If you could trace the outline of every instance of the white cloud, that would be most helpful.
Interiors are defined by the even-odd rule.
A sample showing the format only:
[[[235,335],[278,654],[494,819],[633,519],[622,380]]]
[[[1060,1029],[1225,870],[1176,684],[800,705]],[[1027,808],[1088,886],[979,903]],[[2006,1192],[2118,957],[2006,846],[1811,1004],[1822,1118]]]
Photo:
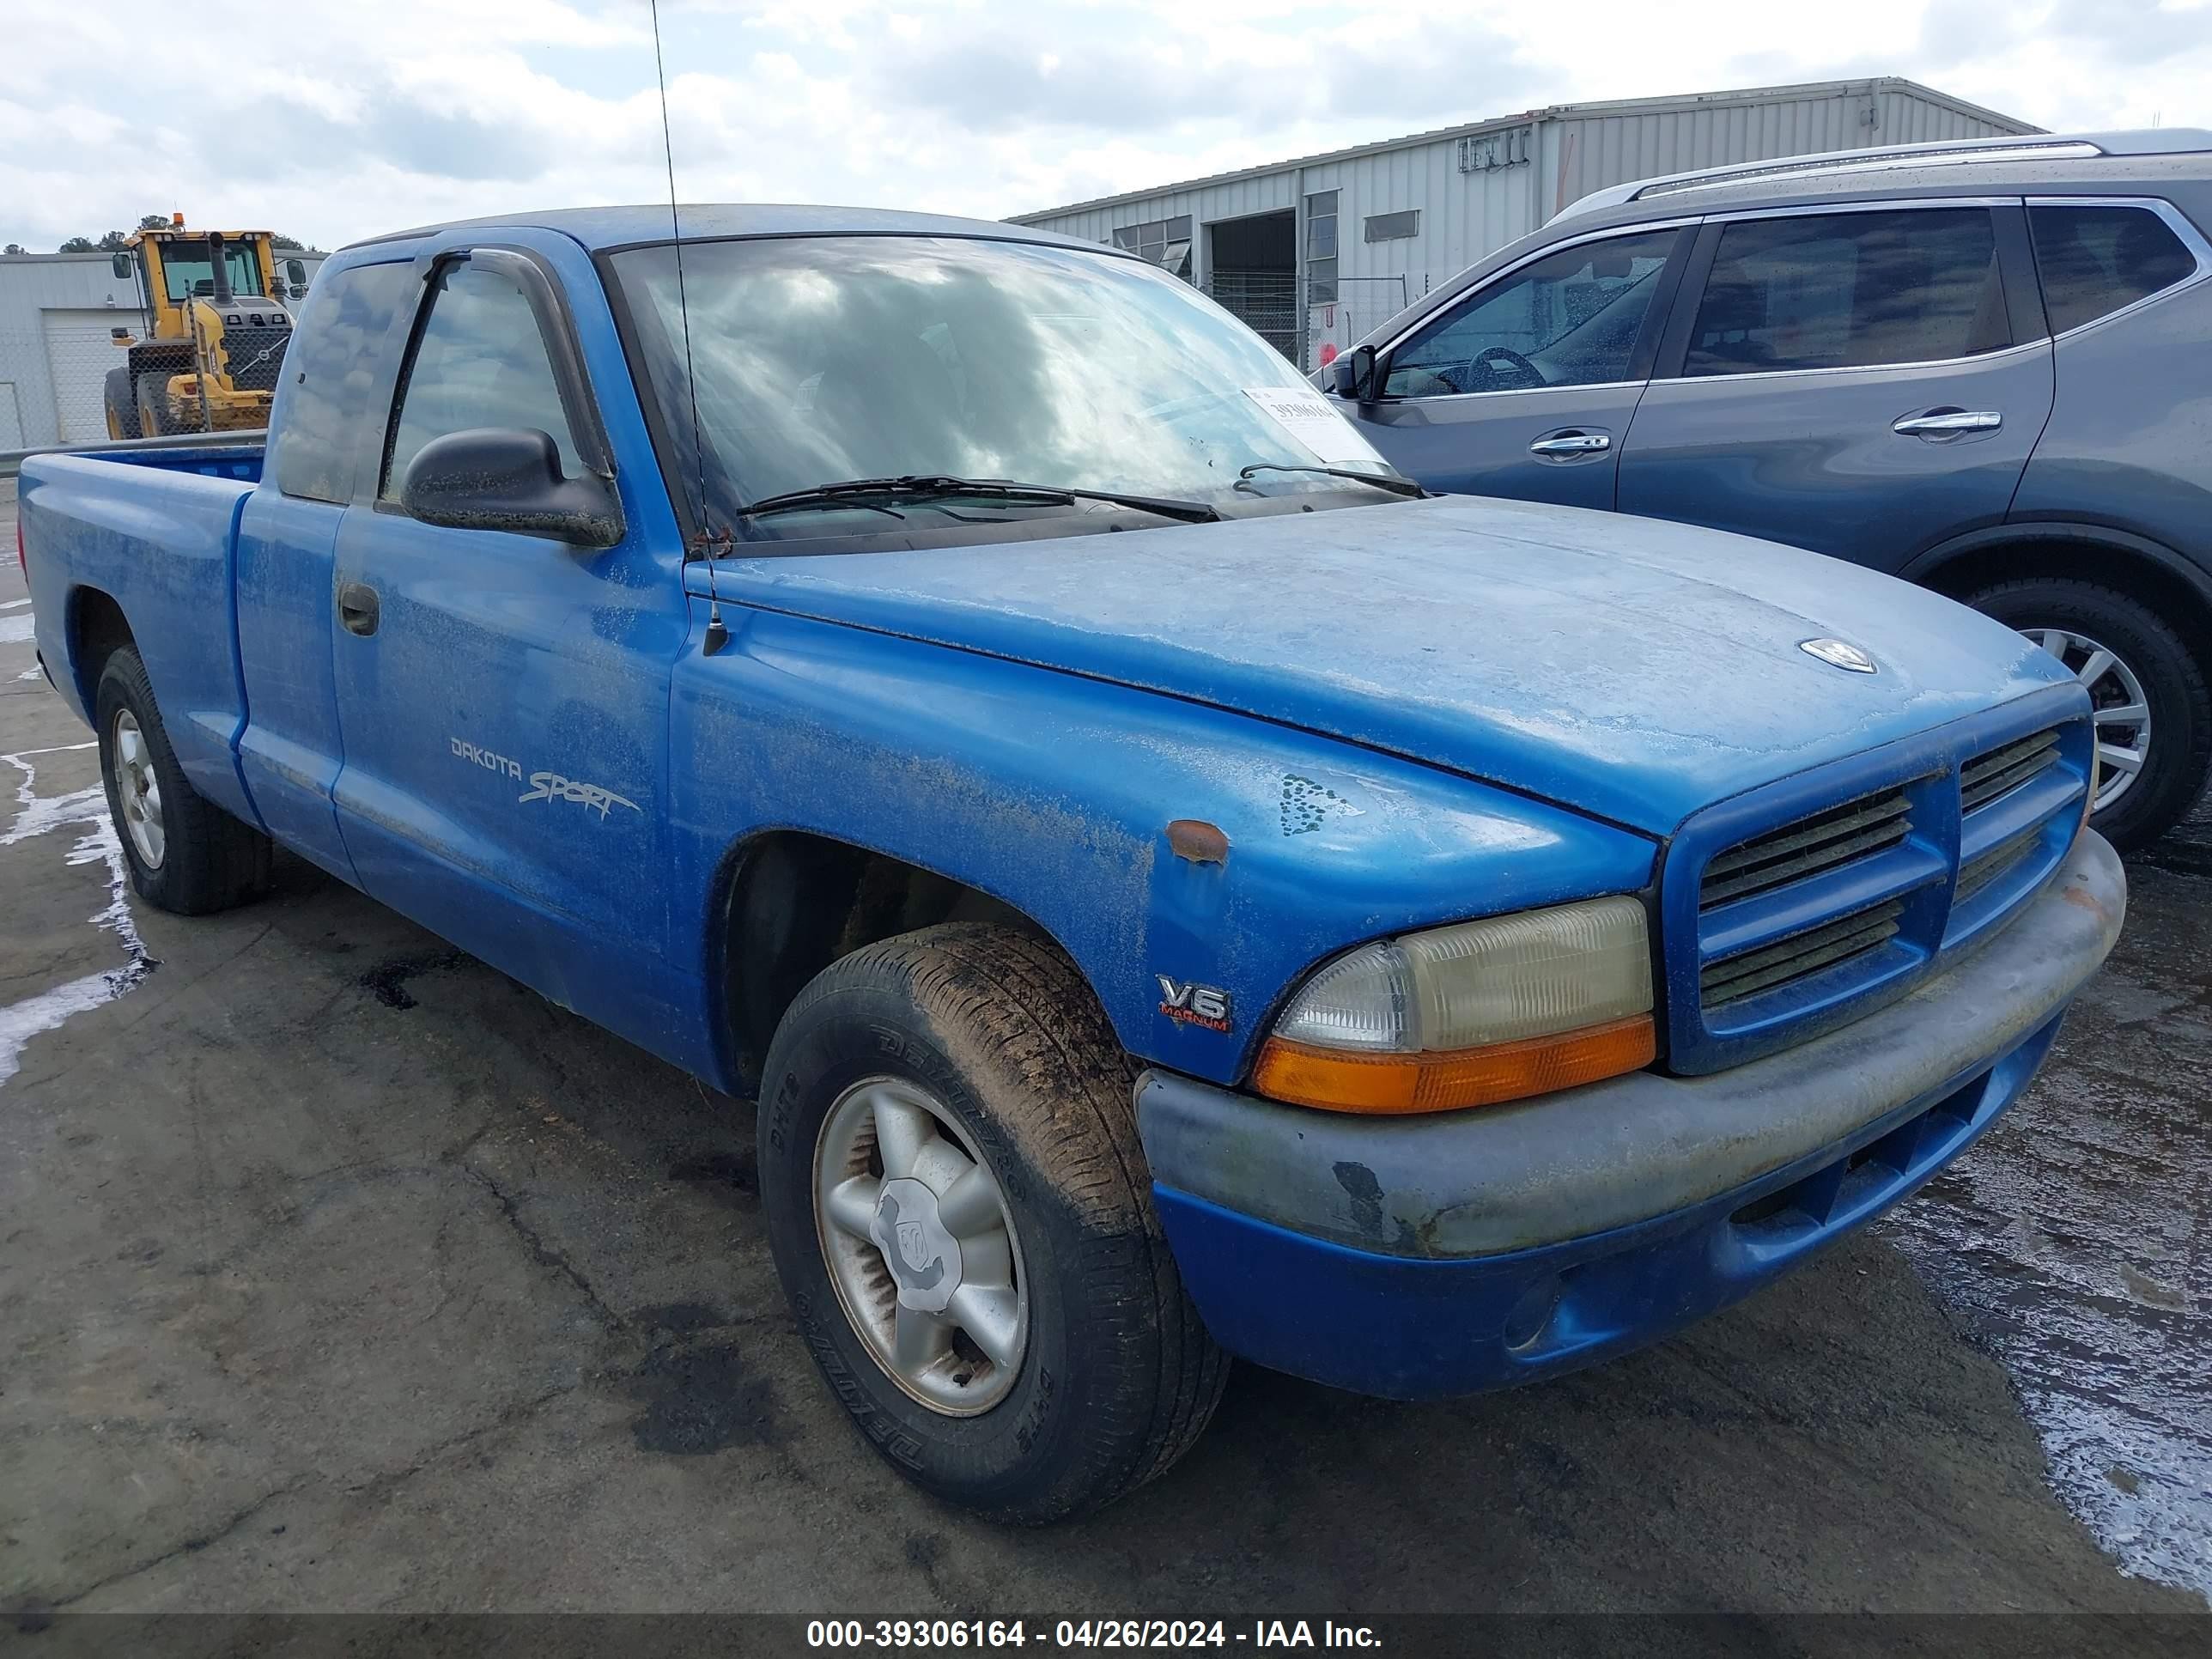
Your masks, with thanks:
[[[2212,125],[2212,7],[2203,0],[1858,0],[1844,35],[1828,9],[1776,8],[1769,0],[1581,0],[1574,8],[1328,3],[1290,0],[899,1],[664,0],[662,15],[678,184],[688,199],[813,200],[1001,215],[1546,103],[1695,91],[1780,81],[1899,73],[2045,126]],[[517,207],[657,198],[665,187],[646,0],[288,0],[250,51],[221,30],[176,29],[173,6],[109,0],[99,6],[41,8],[37,28],[9,27],[0,62],[0,239],[42,248],[180,206],[197,222],[269,225],[326,246],[399,226]],[[159,81],[118,71],[158,50]]]

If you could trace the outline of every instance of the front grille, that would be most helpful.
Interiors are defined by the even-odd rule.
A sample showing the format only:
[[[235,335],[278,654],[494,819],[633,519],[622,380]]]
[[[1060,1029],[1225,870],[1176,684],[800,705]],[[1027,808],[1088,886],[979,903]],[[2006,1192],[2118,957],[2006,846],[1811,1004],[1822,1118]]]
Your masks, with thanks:
[[[1701,1000],[1709,1013],[1748,997],[1775,990],[1841,964],[1884,945],[1899,933],[1902,901],[1890,900],[1796,934],[1773,945],[1711,964],[1701,972]]]
[[[1961,906],[2016,867],[2044,840],[2044,827],[2039,823],[2003,842],[1962,866],[1954,896],[1954,908]]]
[[[2054,728],[2033,735],[1966,762],[1960,770],[1961,813],[1971,813],[1994,802],[2055,764],[2059,760],[2059,735]]]
[[[1685,1076],[1712,1073],[1806,1041],[1901,995],[1954,951],[2001,927],[2045,889],[2072,845],[2093,762],[2089,720],[2065,708],[2078,694],[2059,686],[2033,696],[2042,714],[2008,707],[1742,793],[1690,817],[1676,834],[1662,874],[1662,912],[1668,968],[1668,1065]]]
[[[1700,892],[1700,910],[1756,896],[1870,855],[1902,842],[1911,829],[1910,803],[1903,789],[1895,789],[1849,801],[1742,842],[1715,856],[1707,865]]]
[[[234,389],[240,392],[274,391],[292,331],[283,325],[226,325],[222,342],[226,370]]]

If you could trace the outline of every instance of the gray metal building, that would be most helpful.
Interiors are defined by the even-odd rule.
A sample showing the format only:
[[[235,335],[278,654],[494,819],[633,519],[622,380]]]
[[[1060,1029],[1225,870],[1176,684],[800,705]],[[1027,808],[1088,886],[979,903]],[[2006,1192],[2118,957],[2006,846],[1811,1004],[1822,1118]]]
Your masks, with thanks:
[[[1630,100],[1560,105],[1016,216],[1011,222],[1133,249],[1200,286],[1309,368],[1324,341],[1348,345],[1444,279],[1535,228],[1580,196],[1613,184],[1691,169],[1869,146],[2035,133],[2039,128],[1898,77],[1883,77]]]
[[[107,437],[101,391],[106,372],[124,359],[110,336],[114,326],[143,327],[137,283],[113,274],[109,252],[0,256],[0,451],[57,442],[92,441]],[[301,258],[312,277],[324,254],[281,254]]]

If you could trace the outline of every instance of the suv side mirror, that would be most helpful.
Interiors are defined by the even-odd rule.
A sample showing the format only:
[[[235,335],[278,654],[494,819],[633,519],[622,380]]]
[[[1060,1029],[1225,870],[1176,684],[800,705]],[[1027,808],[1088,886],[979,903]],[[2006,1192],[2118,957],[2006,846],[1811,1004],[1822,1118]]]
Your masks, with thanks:
[[[1376,355],[1372,345],[1362,345],[1339,356],[1330,365],[1334,378],[1333,389],[1338,397],[1365,404],[1374,402],[1378,394]]]
[[[118,252],[112,256],[111,266],[113,276],[119,280],[130,280],[134,274],[131,258],[127,252]]]
[[[624,533],[622,514],[611,484],[593,476],[572,480],[562,477],[558,446],[546,432],[536,429],[485,427],[448,434],[425,443],[407,467],[399,493],[402,507],[418,521],[453,528],[499,531],[553,538],[576,547],[599,549],[615,545]]]

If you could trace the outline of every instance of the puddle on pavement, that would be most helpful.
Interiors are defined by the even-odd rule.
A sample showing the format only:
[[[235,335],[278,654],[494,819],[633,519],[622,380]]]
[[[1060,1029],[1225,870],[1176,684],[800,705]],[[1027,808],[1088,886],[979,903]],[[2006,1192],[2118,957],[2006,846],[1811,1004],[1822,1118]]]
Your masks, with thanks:
[[[88,925],[115,935],[128,958],[123,965],[66,981],[0,1007],[0,1088],[19,1071],[23,1046],[33,1037],[57,1028],[70,1018],[118,999],[143,980],[156,964],[148,956],[136,928],[128,902],[127,869],[100,784],[45,797],[38,793],[39,763],[49,757],[94,749],[91,741],[0,755],[0,762],[18,773],[14,819],[0,839],[0,849],[71,828],[79,831],[64,858],[69,866],[100,862],[106,867],[107,902],[88,919]]]
[[[1882,1224],[1933,1288],[1999,1357],[2040,1437],[2058,1494],[2128,1572],[2194,1590],[2212,1603],[2212,1243],[2204,1228],[2212,1198],[2212,1005],[2204,986],[2174,982],[2168,939],[2200,936],[2212,907],[2212,886],[2167,881],[2138,902],[2128,927],[2154,929],[2154,971],[2130,961],[2129,941],[2081,997],[2038,1084],[1973,1150]]]

